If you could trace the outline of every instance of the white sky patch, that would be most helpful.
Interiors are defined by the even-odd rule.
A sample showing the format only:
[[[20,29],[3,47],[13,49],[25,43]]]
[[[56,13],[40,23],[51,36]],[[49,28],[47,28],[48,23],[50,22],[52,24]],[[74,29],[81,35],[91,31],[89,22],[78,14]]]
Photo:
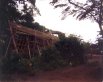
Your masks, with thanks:
[[[36,16],[35,19],[36,21],[40,23],[40,24],[45,26],[45,27],[50,29],[59,31],[63,32],[67,34],[74,34],[79,35],[86,41],[90,41],[90,39],[93,43],[95,41],[98,33],[97,31],[99,31],[99,29],[98,24],[94,23],[93,23],[89,20],[85,20],[79,21],[74,18],[75,17],[69,16],[64,20],[61,20],[61,9],[54,9],[54,7],[49,4],[49,0],[37,0],[37,7],[39,8],[41,15],[42,16]]]

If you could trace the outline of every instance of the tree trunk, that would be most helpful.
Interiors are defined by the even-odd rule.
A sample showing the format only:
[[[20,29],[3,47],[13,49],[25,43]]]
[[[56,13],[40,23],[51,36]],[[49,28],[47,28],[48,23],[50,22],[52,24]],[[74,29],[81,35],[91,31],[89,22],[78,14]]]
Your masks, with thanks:
[[[5,55],[6,50],[7,48],[7,46],[9,42],[10,36],[9,27],[8,20],[8,16],[6,11],[7,9],[6,10],[7,6],[7,3],[6,2],[8,1],[4,0],[0,0],[0,57]]]
[[[103,39],[103,34],[102,23],[103,17],[102,16],[103,14],[102,9],[103,5],[102,7],[103,1],[101,0],[100,0],[100,4],[99,15],[99,22],[98,22],[100,30],[100,33],[102,36]]]

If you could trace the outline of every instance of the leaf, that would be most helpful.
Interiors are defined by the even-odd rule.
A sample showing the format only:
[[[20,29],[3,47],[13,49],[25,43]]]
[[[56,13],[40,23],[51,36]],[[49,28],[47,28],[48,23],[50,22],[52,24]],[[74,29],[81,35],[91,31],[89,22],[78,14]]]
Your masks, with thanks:
[[[69,6],[64,10],[67,11],[70,9],[70,6]]]
[[[33,3],[33,6],[35,6],[36,0],[28,0],[32,5]]]
[[[53,7],[55,7],[55,8],[67,6],[67,4],[60,4]]]
[[[59,1],[57,0],[51,0],[53,1],[49,3],[55,4],[55,3]]]

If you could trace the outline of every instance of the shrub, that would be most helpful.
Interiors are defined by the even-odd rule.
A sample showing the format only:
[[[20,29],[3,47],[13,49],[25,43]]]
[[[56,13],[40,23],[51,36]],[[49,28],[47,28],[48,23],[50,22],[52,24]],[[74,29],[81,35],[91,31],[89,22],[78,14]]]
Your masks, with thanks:
[[[11,54],[13,55],[9,55],[7,56],[2,58],[1,61],[0,65],[2,66],[0,66],[3,73],[11,73],[15,72],[18,68],[19,62],[20,57],[17,55]]]
[[[40,55],[36,53],[35,54],[34,56],[33,54],[31,59],[30,59],[27,57],[25,57],[21,55],[15,54],[11,54],[3,58],[2,59],[0,62],[0,66],[3,72],[10,73],[14,73],[12,72],[18,71],[24,73],[29,72],[29,73],[37,71],[41,69],[46,70],[50,70],[61,67],[61,66],[72,65],[76,65],[84,63],[84,51],[85,53],[84,47],[81,41],[81,40],[76,37],[72,36],[73,37],[64,38],[63,40],[63,38],[59,41],[53,46],[47,48],[43,50],[42,49],[41,55]]]
[[[3,58],[2,59],[0,65],[2,72],[3,73],[11,73],[18,72],[23,73],[30,72],[31,71],[31,67],[32,63],[31,65],[31,60],[26,58],[24,58],[17,54],[9,54],[9,55]]]
[[[39,59],[41,59],[39,54],[34,56],[31,58],[32,66],[32,68],[34,72],[37,71],[39,71],[41,68],[41,60]]]
[[[53,46],[48,48],[44,50],[43,51],[41,57],[41,63],[42,69],[48,70],[57,68],[63,65],[64,65],[64,61],[60,54],[60,52],[54,47],[56,46]]]
[[[80,40],[76,37],[72,36],[70,37],[69,37],[59,41],[59,42],[56,43],[56,47],[58,51],[59,50],[64,60],[65,60],[69,63],[72,63],[72,65],[76,65],[79,64],[84,63],[84,48],[82,44],[81,40]]]

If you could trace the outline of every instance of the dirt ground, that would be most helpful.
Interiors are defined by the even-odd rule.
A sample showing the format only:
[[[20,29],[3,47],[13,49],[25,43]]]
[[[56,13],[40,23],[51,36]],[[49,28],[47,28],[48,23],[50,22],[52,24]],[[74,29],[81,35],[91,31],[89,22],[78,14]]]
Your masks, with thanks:
[[[70,66],[62,68],[51,71],[42,71],[38,73],[35,73],[37,74],[30,76],[32,75],[21,75],[15,74],[11,76],[12,80],[8,80],[0,81],[1,82],[103,82],[102,71],[100,67],[99,63],[96,59],[96,61],[92,61],[91,63],[88,63],[84,65],[73,67],[68,67]]]

